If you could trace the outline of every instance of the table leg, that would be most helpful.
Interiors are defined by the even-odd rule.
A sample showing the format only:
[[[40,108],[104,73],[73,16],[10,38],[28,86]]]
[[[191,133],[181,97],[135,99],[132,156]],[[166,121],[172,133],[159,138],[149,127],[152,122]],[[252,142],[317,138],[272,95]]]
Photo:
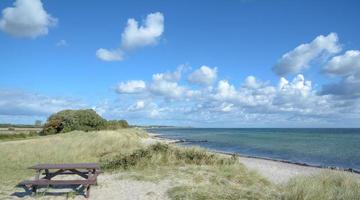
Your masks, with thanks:
[[[85,186],[85,197],[88,198],[90,197],[90,185],[86,185],[88,186]]]
[[[49,169],[45,169],[45,179],[46,179],[50,180],[51,178],[49,173]]]
[[[40,176],[42,170],[40,169],[36,171],[35,180],[39,180]]]
[[[92,175],[92,170],[89,169],[88,172],[88,179],[90,179]]]

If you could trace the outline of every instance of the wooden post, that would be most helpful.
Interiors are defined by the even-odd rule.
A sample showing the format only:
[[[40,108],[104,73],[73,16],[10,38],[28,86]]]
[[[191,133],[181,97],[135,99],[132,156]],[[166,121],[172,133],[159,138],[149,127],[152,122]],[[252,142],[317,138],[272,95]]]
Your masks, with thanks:
[[[90,197],[90,185],[88,185],[86,186],[85,197],[88,198]]]
[[[34,194],[35,196],[37,191],[37,186],[33,185],[32,186],[32,191]]]
[[[45,179],[46,179],[50,180],[51,178],[49,173],[49,169],[45,169]]]
[[[40,175],[42,170],[40,169],[38,169],[36,175],[35,176],[35,180],[39,180]]]

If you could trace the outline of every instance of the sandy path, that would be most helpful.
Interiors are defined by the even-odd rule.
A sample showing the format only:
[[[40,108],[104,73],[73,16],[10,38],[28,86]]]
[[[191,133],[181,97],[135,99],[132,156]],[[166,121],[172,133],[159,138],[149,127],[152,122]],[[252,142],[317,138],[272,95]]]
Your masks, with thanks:
[[[157,183],[151,182],[139,181],[126,179],[120,180],[117,175],[103,175],[99,177],[99,181],[101,185],[92,188],[91,193],[91,199],[102,200],[102,199],[111,200],[119,200],[117,199],[126,200],[167,200],[168,198],[166,193],[168,189],[172,188],[170,180],[166,179]]]
[[[99,185],[91,187],[89,200],[156,200],[168,200],[167,190],[173,187],[172,180],[170,179],[166,179],[156,183],[154,182],[133,180],[129,179],[121,179],[121,173],[115,174],[106,174],[101,174],[98,178]],[[25,190],[19,189],[17,195],[12,195],[7,197],[6,199],[23,199],[60,200],[69,199],[82,200],[86,199],[83,195],[79,194],[75,195],[69,195],[67,199],[67,193],[74,191],[69,188],[64,188],[60,189],[52,188],[47,189],[43,188],[39,188],[37,197],[31,196],[27,193],[24,193]],[[41,193],[45,191],[45,195]]]

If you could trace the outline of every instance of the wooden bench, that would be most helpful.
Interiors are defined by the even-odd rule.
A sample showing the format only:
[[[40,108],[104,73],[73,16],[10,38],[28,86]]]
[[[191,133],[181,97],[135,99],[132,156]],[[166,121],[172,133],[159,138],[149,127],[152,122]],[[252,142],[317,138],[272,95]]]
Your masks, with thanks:
[[[27,180],[18,184],[27,188],[31,188],[31,192],[36,193],[37,187],[42,186],[48,186],[82,185],[85,190],[85,196],[87,199],[90,195],[90,185],[97,185],[97,176],[101,173],[99,165],[95,163],[80,163],[76,164],[39,164],[28,168],[30,169],[34,169],[37,173],[34,180]],[[50,180],[54,177],[59,175],[78,175],[85,179],[73,180]],[[40,178],[41,175],[45,175],[44,177]],[[52,172],[49,170],[57,170]],[[43,169],[46,172],[42,173]]]

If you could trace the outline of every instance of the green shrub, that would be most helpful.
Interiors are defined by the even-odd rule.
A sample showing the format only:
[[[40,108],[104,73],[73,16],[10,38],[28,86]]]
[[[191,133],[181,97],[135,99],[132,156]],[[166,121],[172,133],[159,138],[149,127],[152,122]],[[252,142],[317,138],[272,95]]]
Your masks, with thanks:
[[[94,110],[90,109],[85,109],[83,110],[64,110],[54,114],[50,116],[45,124],[43,129],[40,134],[45,135],[61,133],[69,132],[75,130],[89,131],[104,130],[115,130],[130,127],[126,120],[113,120],[107,121],[97,114]]]
[[[125,120],[110,120],[106,122],[106,129],[111,130],[115,130],[124,128],[128,128],[129,126],[128,122]]]
[[[67,110],[61,111],[50,116],[47,121],[42,132],[43,135],[62,133],[69,132],[75,130],[89,131],[98,130],[104,129],[106,125],[106,120],[97,114],[94,110],[90,109],[84,110]]]
[[[18,139],[22,139],[30,137],[36,136],[39,134],[36,132],[31,132],[27,134],[25,133],[17,133],[13,134],[15,133],[7,134],[0,134],[0,140],[7,140]]]

